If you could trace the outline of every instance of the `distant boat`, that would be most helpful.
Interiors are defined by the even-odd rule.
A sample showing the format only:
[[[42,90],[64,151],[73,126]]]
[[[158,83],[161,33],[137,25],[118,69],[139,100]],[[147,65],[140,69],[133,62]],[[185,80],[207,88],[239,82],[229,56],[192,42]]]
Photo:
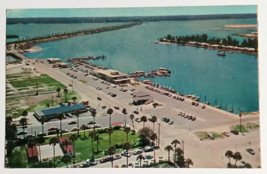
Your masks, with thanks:
[[[221,51],[218,51],[217,55],[220,56],[226,56],[225,51],[225,50]]]

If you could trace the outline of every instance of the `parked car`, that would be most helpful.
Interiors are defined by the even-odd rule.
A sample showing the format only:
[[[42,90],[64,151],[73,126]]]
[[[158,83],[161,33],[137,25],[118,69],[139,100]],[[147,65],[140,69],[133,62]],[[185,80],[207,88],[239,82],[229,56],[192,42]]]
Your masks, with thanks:
[[[85,168],[90,167],[90,164],[88,163],[82,163],[81,166],[81,168]]]
[[[121,155],[115,154],[117,155],[113,155],[112,159],[113,157],[113,161],[114,160],[120,159],[121,157]]]
[[[116,86],[116,85],[112,87],[114,88],[118,87]]]
[[[91,127],[93,128],[96,127],[94,128],[99,128],[102,127],[98,124],[95,124]]]
[[[137,155],[143,153],[143,151],[144,150],[141,149],[133,151],[133,155]]]
[[[223,132],[221,133],[227,137],[231,136],[228,134],[230,133],[225,132]]]
[[[70,130],[73,131],[77,131],[80,130],[76,127],[74,127]]]
[[[110,157],[103,157],[100,161],[100,163],[104,163],[110,161]]]
[[[129,162],[128,167],[132,167],[133,169],[133,165],[134,164],[130,163]]]
[[[59,129],[53,126],[49,128],[48,131],[56,130]]]
[[[68,131],[68,129],[64,129],[66,130],[61,130],[61,133],[67,133]]]
[[[239,135],[239,132],[236,130],[231,130],[230,132],[236,135]]]
[[[188,119],[192,119],[192,116],[189,116]]]
[[[39,137],[40,136],[46,136],[46,133],[40,132],[37,136]]]
[[[154,150],[153,147],[149,146],[147,146],[144,148],[144,152],[149,152]]]
[[[88,124],[88,125],[91,124],[95,124],[97,123],[93,121],[89,121]]]
[[[194,121],[196,120],[196,117],[194,116],[193,115],[191,120]]]
[[[24,132],[22,131],[20,132],[18,132],[17,135],[21,135],[26,134],[28,133],[25,131]]]
[[[57,130],[52,130],[48,132],[48,136],[49,135],[57,134]]]
[[[208,134],[209,138],[213,140],[214,140],[214,136],[212,134]]]
[[[97,97],[97,99],[101,101],[103,99],[101,97]]]
[[[150,155],[145,155],[145,157],[144,155],[145,159],[152,159],[154,157]]]
[[[96,161],[91,159],[87,159],[86,162],[87,163],[91,164],[90,165],[90,166],[94,166],[98,164],[97,163]]]
[[[249,148],[247,149],[246,149],[248,153],[252,154],[250,155],[255,155],[255,151],[254,153],[253,149]]]
[[[137,122],[141,122],[140,118],[136,118],[135,121]]]
[[[134,112],[135,114],[139,114],[139,113],[136,109]]]
[[[124,164],[120,167],[122,168],[126,168],[127,167],[126,164]]]
[[[174,123],[171,119],[168,123],[170,125],[172,125]]]
[[[126,153],[128,152],[125,150],[120,154],[123,156],[128,157],[126,156],[131,157],[132,154],[130,152]]]
[[[73,124],[77,124],[77,121],[71,121],[67,124],[69,125]]]
[[[110,96],[115,97],[116,97],[116,94],[113,94]]]
[[[120,108],[118,106],[114,106],[115,109],[119,110]]]

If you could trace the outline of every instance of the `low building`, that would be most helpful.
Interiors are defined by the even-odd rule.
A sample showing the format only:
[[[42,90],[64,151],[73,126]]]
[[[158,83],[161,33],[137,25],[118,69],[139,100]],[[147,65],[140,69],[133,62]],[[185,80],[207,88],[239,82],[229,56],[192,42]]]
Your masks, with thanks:
[[[66,106],[67,105],[62,105],[58,107],[55,107],[46,109],[38,110],[34,110],[34,115],[39,121],[42,118],[44,118],[46,122],[47,121],[51,119],[57,118],[58,115],[62,113],[74,113],[76,111],[80,111],[81,113],[83,112],[87,112],[87,109],[83,104],[80,103],[71,105],[70,104]]]
[[[110,70],[96,70],[91,73],[93,75],[94,75],[99,78],[109,82],[111,83],[118,84],[130,83],[130,78],[129,80],[128,75],[121,73],[121,72],[109,69]]]
[[[75,155],[75,151],[74,148],[69,139],[69,137],[62,137],[60,138],[59,139],[61,148],[62,148],[63,153],[69,155],[71,157],[73,157]],[[64,145],[64,142],[67,142],[67,145]]]
[[[27,147],[27,155],[29,164],[31,162],[38,162],[39,161],[38,158],[38,151],[36,145],[35,145],[31,148],[27,146],[29,145],[25,146]]]
[[[148,101],[153,101],[153,97],[146,93],[141,91],[140,91],[133,93],[133,104],[138,105],[146,103]]]

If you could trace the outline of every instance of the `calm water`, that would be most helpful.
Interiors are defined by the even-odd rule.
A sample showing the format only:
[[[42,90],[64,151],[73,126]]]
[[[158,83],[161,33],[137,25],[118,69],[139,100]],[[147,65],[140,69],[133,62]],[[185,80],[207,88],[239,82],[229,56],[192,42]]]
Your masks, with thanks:
[[[259,111],[258,82],[258,58],[255,56],[243,54],[228,53],[225,58],[217,56],[217,51],[213,50],[208,50],[200,48],[180,46],[156,44],[152,43],[158,38],[166,36],[167,34],[178,35],[206,34],[216,37],[225,37],[233,33],[240,33],[237,31],[209,31],[213,28],[222,27],[227,24],[257,24],[257,19],[243,19],[241,20],[216,20],[194,21],[160,22],[147,23],[143,26],[139,26],[127,29],[77,37],[38,45],[43,48],[42,52],[28,53],[25,56],[39,58],[47,58],[56,57],[65,60],[69,58],[105,54],[108,58],[105,60],[99,60],[93,61],[96,65],[106,66],[111,69],[116,69],[127,74],[136,71],[148,71],[162,67],[166,68],[172,71],[171,77],[161,77],[151,78],[152,81],[188,94],[201,95],[201,100],[205,102],[205,96],[212,106],[217,99],[217,105],[222,103],[223,109],[229,110],[233,105],[237,114],[239,106],[242,112]],[[51,32],[54,25],[47,26],[43,25],[43,33],[48,27]],[[239,40],[243,40],[243,37],[233,37]],[[79,23],[72,27],[81,27]],[[57,24],[56,28],[60,28],[61,24]],[[242,33],[249,33],[250,31],[242,31]]]

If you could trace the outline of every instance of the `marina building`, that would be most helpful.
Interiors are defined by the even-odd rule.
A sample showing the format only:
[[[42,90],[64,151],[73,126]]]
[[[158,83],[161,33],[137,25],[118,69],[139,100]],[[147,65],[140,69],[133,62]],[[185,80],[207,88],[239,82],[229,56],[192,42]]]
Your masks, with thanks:
[[[59,58],[49,58],[46,60],[50,63],[62,62],[61,61],[61,59]]]
[[[42,118],[44,118],[46,122],[47,121],[51,119],[57,118],[59,114],[64,113],[74,113],[76,111],[80,111],[80,113],[85,112],[87,112],[87,109],[83,104],[79,103],[78,104],[68,105],[60,105],[59,107],[55,107],[46,109],[38,110],[34,110],[34,115],[39,121]]]
[[[111,83],[118,84],[130,83],[130,78],[128,78],[128,75],[121,73],[121,72],[109,69],[107,70],[96,70],[90,73],[93,75],[99,78],[109,82]]]

